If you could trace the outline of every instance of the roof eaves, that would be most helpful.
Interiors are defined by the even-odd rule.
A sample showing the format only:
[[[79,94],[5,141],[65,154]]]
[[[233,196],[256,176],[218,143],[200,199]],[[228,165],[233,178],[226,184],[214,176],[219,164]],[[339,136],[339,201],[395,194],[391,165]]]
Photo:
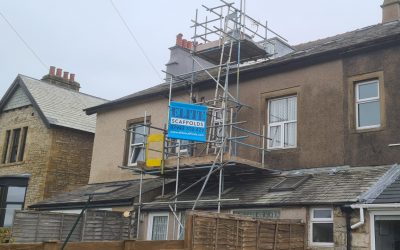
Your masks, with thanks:
[[[243,74],[249,73],[270,68],[280,68],[283,66],[291,65],[303,62],[305,65],[314,64],[320,61],[310,60],[311,59],[331,60],[337,58],[339,58],[346,54],[358,52],[368,49],[379,47],[400,40],[400,34],[396,33],[388,36],[382,36],[365,41],[335,48],[320,51],[311,54],[305,53],[295,57],[292,56],[293,53],[286,55],[287,58],[277,58],[277,59],[258,64],[254,64],[254,66],[247,66],[247,68],[243,69]],[[110,108],[120,104],[123,104],[143,99],[144,98],[156,96],[166,92],[163,88],[158,91],[141,95],[131,96],[133,97],[113,101],[86,109],[85,110],[88,115],[93,114],[100,110]],[[198,84],[209,81],[209,79],[194,83]],[[232,70],[231,75],[236,74]]]

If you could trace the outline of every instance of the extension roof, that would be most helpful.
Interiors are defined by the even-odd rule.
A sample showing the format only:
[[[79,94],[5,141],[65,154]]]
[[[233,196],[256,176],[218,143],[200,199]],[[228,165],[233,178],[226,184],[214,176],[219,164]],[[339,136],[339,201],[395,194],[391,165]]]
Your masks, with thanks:
[[[323,61],[336,59],[350,53],[357,53],[361,51],[391,45],[398,45],[400,42],[400,20],[387,23],[374,25],[330,37],[293,46],[295,51],[284,56],[269,60],[260,61],[250,64],[243,64],[240,68],[241,75],[244,76],[251,72],[263,70],[264,71],[278,69],[283,70],[287,67],[314,64]],[[120,105],[141,100],[152,97],[168,96],[169,84],[170,83],[166,82],[155,86],[123,97],[97,106],[86,109],[87,114],[91,114]],[[207,74],[202,73],[197,73],[195,81],[197,85],[211,80]],[[184,80],[174,83],[174,90],[184,89],[187,84]],[[235,70],[231,69],[231,74],[235,74]]]
[[[273,175],[256,179],[239,182],[224,182],[224,189],[226,190],[222,195],[222,199],[239,199],[236,201],[226,201],[222,203],[222,208],[242,208],[271,207],[294,206],[319,205],[345,205],[359,202],[361,195],[371,189],[380,181],[384,181],[384,176],[389,170],[400,172],[400,166],[396,165],[392,166],[345,167],[325,168],[305,169],[285,171],[278,175]],[[282,183],[285,179],[288,180],[293,177],[297,178],[304,175],[304,180],[299,184],[287,189],[276,189],[277,184]],[[201,199],[208,200],[217,199],[218,195],[218,185],[213,185],[210,183],[207,188]],[[184,201],[195,200],[202,185],[183,193],[178,200]],[[217,204],[209,202],[199,202],[197,208],[200,209],[215,209]],[[166,205],[159,205],[151,204],[143,207],[144,210],[154,210],[167,209]],[[178,209],[190,209],[193,203],[185,203],[183,204],[178,204]],[[172,197],[173,193],[165,194]]]
[[[223,208],[245,208],[295,206],[318,205],[347,205],[363,201],[363,195],[383,184],[389,185],[392,181],[391,177],[395,174],[400,174],[400,165],[386,166],[348,167],[350,166],[292,170],[266,176],[254,176],[245,180],[226,180],[224,184],[224,192],[221,199],[239,199],[234,201],[226,201],[222,203]],[[108,193],[96,195],[91,206],[96,207],[130,206],[135,198],[139,196],[139,180],[126,181],[92,184],[79,188],[74,191],[58,195],[30,206],[32,208],[44,210],[70,209],[83,207],[87,200],[89,193],[105,190],[112,190]],[[160,197],[161,193],[162,179],[157,178],[143,180],[143,194],[147,201],[166,201],[174,195],[175,180],[166,180],[165,197]],[[211,177],[200,200],[216,200],[218,195],[218,186],[217,177]],[[195,200],[202,185],[198,185],[180,195],[178,201],[191,201]],[[160,205],[152,204],[143,206],[143,210],[163,210],[168,209],[168,205]],[[198,202],[197,209],[215,209],[217,204],[209,202]],[[178,209],[190,209],[193,204],[189,203],[177,204]],[[190,184],[182,181],[178,190],[182,190]]]
[[[28,208],[43,210],[72,209],[82,208],[88,200],[89,195],[99,193],[93,197],[90,207],[102,207],[127,206],[132,206],[133,200],[139,196],[139,180],[131,180],[127,181],[121,181],[101,183],[91,184],[81,187],[72,191],[59,194],[49,199],[33,204]],[[158,179],[149,179],[143,180],[142,193],[144,194],[148,192],[161,187],[162,185],[162,179],[156,178]],[[108,192],[101,193],[105,190],[110,190]],[[167,180],[166,184],[172,182]]]
[[[83,110],[87,108],[105,103],[107,100],[96,97],[58,86],[47,82],[22,75],[18,75],[0,102],[0,112],[3,112],[5,107],[10,99],[18,91],[22,91],[29,100],[27,100],[27,104],[33,105],[44,122],[48,127],[53,126],[58,126],[94,133],[96,124],[96,115],[87,115]]]

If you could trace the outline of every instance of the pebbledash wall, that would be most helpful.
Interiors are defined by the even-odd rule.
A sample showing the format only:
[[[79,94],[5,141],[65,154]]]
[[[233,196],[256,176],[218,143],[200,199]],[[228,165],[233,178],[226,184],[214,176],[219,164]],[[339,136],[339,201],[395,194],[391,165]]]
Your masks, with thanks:
[[[75,130],[58,127],[52,127],[48,128],[44,123],[32,105],[27,106],[0,113],[0,152],[3,152],[6,132],[8,130],[17,128],[28,127],[25,150],[23,161],[12,163],[0,164],[0,176],[26,174],[30,175],[25,198],[25,207],[42,200],[62,191],[69,191],[79,186],[87,184],[89,178],[90,166],[94,136],[92,133],[86,133]]]

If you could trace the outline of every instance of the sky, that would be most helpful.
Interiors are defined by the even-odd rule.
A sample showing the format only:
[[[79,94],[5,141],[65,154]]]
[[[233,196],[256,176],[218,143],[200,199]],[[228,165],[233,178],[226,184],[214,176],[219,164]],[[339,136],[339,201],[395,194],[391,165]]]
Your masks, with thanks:
[[[195,1],[171,0],[154,0],[150,1],[128,0],[1,0],[0,5],[0,97],[4,94],[18,74],[22,74],[39,79],[47,73],[51,65],[76,74],[76,79],[81,85],[81,92],[112,100],[161,83],[164,76],[162,72],[169,58],[169,48],[175,44],[175,38],[178,33],[183,33],[184,38],[190,39],[194,33],[191,21],[195,15],[195,10],[199,8],[199,20],[203,20],[207,14],[202,6],[214,7],[222,3],[218,0],[199,0]],[[268,22],[269,27],[287,39],[289,44],[293,45],[331,36],[378,23],[381,21],[381,5],[384,0],[306,0],[300,1],[244,0],[246,4],[246,13],[262,23]],[[114,3],[137,41],[135,42],[114,8]],[[29,50],[1,15],[6,18],[34,53]],[[152,64],[147,63],[147,57]],[[236,0],[237,5],[241,2]]]

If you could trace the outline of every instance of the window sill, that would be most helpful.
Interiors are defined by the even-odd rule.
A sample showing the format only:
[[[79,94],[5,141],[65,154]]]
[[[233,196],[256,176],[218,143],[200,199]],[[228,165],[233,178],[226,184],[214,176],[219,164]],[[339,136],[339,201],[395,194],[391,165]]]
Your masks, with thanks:
[[[286,148],[267,148],[267,150],[269,153],[276,152],[297,152],[299,148],[297,147],[290,147]]]
[[[6,163],[4,163],[0,164],[0,167],[5,167],[16,166],[25,164],[25,161],[19,161],[21,162]]]
[[[357,128],[353,130],[353,133],[362,133],[377,132],[382,131],[385,129],[381,126],[377,127],[363,128]]]
[[[313,247],[322,247],[331,248],[335,246],[334,243],[313,243],[315,242],[309,244],[311,245],[308,246]]]

